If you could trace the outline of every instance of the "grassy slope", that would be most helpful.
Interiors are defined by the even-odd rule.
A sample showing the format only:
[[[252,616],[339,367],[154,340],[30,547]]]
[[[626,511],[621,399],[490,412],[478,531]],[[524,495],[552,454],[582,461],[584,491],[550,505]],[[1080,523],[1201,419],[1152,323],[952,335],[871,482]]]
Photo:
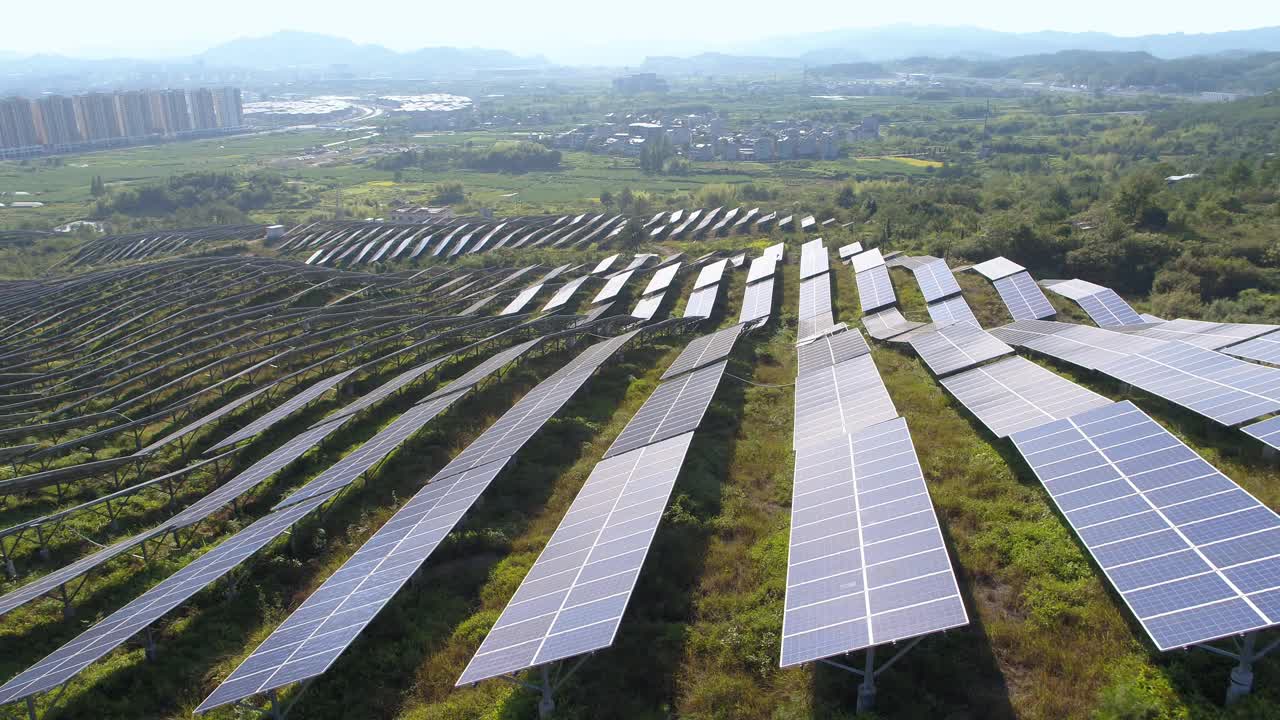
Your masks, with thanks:
[[[1280,675],[1273,660],[1258,665],[1255,698],[1227,712],[1218,705],[1231,663],[1202,652],[1156,654],[1009,445],[993,439],[945,393],[908,349],[877,344],[874,358],[894,400],[908,421],[958,571],[972,626],[928,639],[880,680],[880,711],[884,717],[1002,718],[1280,718]],[[772,387],[748,386],[727,377],[698,436],[614,647],[593,656],[560,693],[561,718],[835,718],[851,716],[857,679],[829,668],[776,669],[789,514],[794,321],[798,248],[794,243],[779,292],[784,322],[758,333],[743,344],[729,372]],[[633,351],[596,378],[500,477],[476,511],[428,564],[420,582],[400,595],[295,709],[295,717],[340,717],[358,701],[364,718],[536,718],[532,695],[495,681],[455,691],[453,682],[533,561],[596,461],[648,394],[683,339]],[[305,523],[298,550],[263,552],[231,596],[222,582],[161,623],[162,667],[146,665],[138,648],[116,652],[73,683],[64,717],[181,717],[401,504],[426,477],[563,358],[541,360],[492,387],[396,456],[375,478],[319,521]],[[126,564],[94,583],[79,621],[62,624],[52,602],[7,617],[0,643],[8,676],[68,639],[96,613],[108,612],[199,550],[139,574]],[[1272,466],[1247,452],[1236,435],[1206,431],[1195,418],[1148,397],[1133,399],[1271,507],[1280,503]],[[1003,308],[985,281],[965,273],[960,280],[983,322],[1002,322]],[[837,320],[857,318],[856,293],[849,268],[835,266]],[[324,465],[318,457],[275,484],[248,512],[261,511],[273,497]],[[923,303],[908,273],[892,273],[908,315],[923,314]],[[1053,368],[1112,398],[1125,397],[1113,384],[1059,367]],[[365,427],[322,448],[323,458],[335,458],[373,431]],[[737,319],[743,274],[734,273],[724,317]],[[227,533],[237,522],[224,517],[210,533]],[[21,717],[11,706],[0,717]]]

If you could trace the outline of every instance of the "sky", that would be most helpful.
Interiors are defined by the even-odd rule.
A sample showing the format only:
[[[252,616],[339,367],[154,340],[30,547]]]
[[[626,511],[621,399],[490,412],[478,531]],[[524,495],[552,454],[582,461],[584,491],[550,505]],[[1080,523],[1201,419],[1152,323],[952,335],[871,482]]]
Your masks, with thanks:
[[[813,31],[903,23],[981,27],[1005,31],[1100,31],[1119,35],[1236,30],[1280,24],[1280,10],[1274,0],[1217,0],[1213,2],[1116,2],[1112,0],[1074,0],[1070,4],[999,0],[960,2],[953,0],[914,0],[908,3],[860,3],[847,0],[735,0],[731,1],[649,0],[634,3],[593,0],[494,0],[475,2],[385,0],[367,5],[326,0],[222,0],[218,3],[193,5],[165,0],[63,0],[55,4],[26,6],[30,21],[0,23],[0,53],[50,53],[89,57],[122,56],[148,58],[187,56],[236,37],[265,35],[278,30],[299,30],[332,34],[401,51],[440,45],[505,49],[522,54],[542,54],[560,63],[602,51],[636,50],[641,56],[729,49],[755,39]],[[45,12],[57,13],[57,22],[41,22],[36,16]]]

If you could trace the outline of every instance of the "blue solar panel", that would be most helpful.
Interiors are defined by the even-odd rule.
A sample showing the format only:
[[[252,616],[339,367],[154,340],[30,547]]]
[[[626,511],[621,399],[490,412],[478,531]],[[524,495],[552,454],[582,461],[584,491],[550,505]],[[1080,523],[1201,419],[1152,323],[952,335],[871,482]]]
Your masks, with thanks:
[[[1183,647],[1275,625],[1280,613],[1280,537],[1280,518],[1126,400],[1011,435],[1013,442],[1117,591],[1161,650]]]
[[[856,434],[838,434],[826,440],[797,446],[781,657],[781,666],[795,665],[967,624],[968,619],[944,542],[905,420],[898,418],[865,428]]]
[[[943,324],[958,322],[966,322],[975,326],[980,325],[969,306],[962,296],[956,295],[948,298],[929,303],[927,309],[931,319],[936,323]]]
[[[1221,352],[1242,358],[1267,363],[1273,365],[1280,366],[1280,331],[1252,339],[1238,344],[1223,348]]]
[[[1056,312],[1040,288],[1027,272],[1018,272],[994,281],[995,288],[1006,305],[1011,315],[1015,320],[1042,319],[1054,316]]]
[[[887,268],[883,265],[878,265],[855,275],[862,311],[864,315],[897,302]]]
[[[960,294],[961,290],[952,272],[944,260],[933,258],[912,268],[913,273],[920,287],[925,301],[930,303],[952,295]]]
[[[1273,448],[1280,449],[1280,415],[1248,426],[1243,427],[1242,431],[1257,439]]]

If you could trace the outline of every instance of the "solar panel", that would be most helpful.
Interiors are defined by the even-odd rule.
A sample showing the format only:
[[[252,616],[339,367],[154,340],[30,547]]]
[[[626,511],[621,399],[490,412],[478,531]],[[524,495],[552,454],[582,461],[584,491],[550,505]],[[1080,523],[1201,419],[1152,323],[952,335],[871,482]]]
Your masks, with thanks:
[[[1102,363],[1096,368],[1101,372],[1196,412],[1217,422],[1229,426],[1280,410],[1280,370],[1245,362],[1223,354],[1179,342],[1165,342],[1160,347]]]
[[[838,251],[838,255],[841,260],[845,260],[864,251],[859,241],[839,247]]]
[[[1162,322],[1153,327],[1129,328],[1118,328],[1122,331],[1162,340],[1176,340],[1207,349],[1215,350],[1280,330],[1280,326],[1265,324],[1231,323],[1219,323],[1188,319],[1176,319]]]
[[[593,269],[590,274],[594,275],[598,275],[608,271],[611,266],[615,263],[620,256],[619,254],[615,254],[601,260]]]
[[[645,253],[647,254],[637,254],[623,271],[632,271],[640,268],[657,259],[657,255]]]
[[[1113,290],[1105,289],[1099,293],[1081,298],[1077,301],[1093,321],[1101,327],[1108,327],[1143,324],[1142,318],[1121,298]]]
[[[769,255],[762,255],[761,257],[753,259],[748,271],[747,282],[748,285],[773,276],[776,270],[777,260],[773,257]]]
[[[619,293],[623,287],[630,279],[634,271],[627,270],[615,275],[607,280],[605,285],[600,291],[592,300],[592,304],[603,302],[615,298]]]
[[[559,288],[542,309],[543,312],[548,312],[559,308],[566,304],[583,284],[590,279],[591,275],[585,275],[569,281]]]
[[[1028,273],[1024,272],[1017,272],[994,280],[995,287],[1014,320],[1039,319],[1052,317],[1057,313]]]
[[[424,563],[507,463],[506,457],[427,484],[335,572],[259,646],[195,709],[198,713],[323,674]]]
[[[499,313],[500,316],[506,316],[521,312],[525,307],[537,294],[544,286],[540,283],[525,288],[505,307]]]
[[[800,278],[803,280],[828,271],[829,267],[829,256],[820,238],[804,243],[801,247],[801,263]]]
[[[848,434],[797,447],[781,657],[781,665],[786,667],[964,625],[969,621],[905,420],[897,418]]]
[[[210,448],[210,452],[229,446],[256,435],[282,420],[346,380],[356,369],[350,369],[316,382],[304,390]]]
[[[1024,267],[1003,257],[997,257],[974,265],[970,268],[993,282],[1012,275],[1026,271]]]
[[[1163,341],[1129,335],[1095,327],[1040,320],[1023,320],[992,330],[993,335],[1010,344],[1026,348],[1089,369],[1096,369],[1113,360],[1160,347]]]
[[[835,326],[834,318],[830,310],[825,310],[812,317],[799,319],[797,333],[797,342],[804,342],[829,331]]]
[[[884,310],[863,316],[862,323],[871,337],[882,340],[889,339],[923,326],[925,324],[907,320],[895,306]]]
[[[536,338],[513,346],[489,357],[461,376],[433,392],[427,399],[433,399],[453,394],[463,388],[477,384],[516,359],[543,341],[543,338]]]
[[[896,298],[887,268],[882,265],[857,273],[856,280],[862,312],[865,315],[892,304],[896,303]]]
[[[680,263],[674,263],[656,271],[642,293],[642,295],[646,295],[666,290],[670,285],[680,267]]]
[[[744,295],[740,316],[740,322],[748,322],[767,317],[771,314],[774,292],[774,283],[772,279],[747,285]]]
[[[775,262],[780,263],[784,261],[785,243],[778,243],[768,247],[762,253],[763,256],[771,257]]]
[[[1280,614],[1280,577],[1274,557],[1280,556],[1280,518],[1126,400],[1015,434],[1011,438],[1066,519],[1159,649],[1167,650],[1205,642],[1273,625]]]
[[[167,445],[191,433],[244,406],[272,388],[273,384],[258,389],[222,406],[186,425],[152,442],[140,450],[137,454],[145,454]]]
[[[550,540],[458,680],[460,686],[603,648],[611,645],[694,433],[687,432],[601,461],[592,472]]]
[[[857,254],[852,257],[853,266],[855,273],[860,273],[885,264],[885,261],[878,248],[873,248],[864,252]]]
[[[684,317],[691,317],[709,318],[713,312],[714,307],[718,292],[718,286],[715,285],[693,291],[684,310]]]
[[[1090,409],[1108,405],[1111,401],[1036,364],[1020,357],[1012,357],[949,376],[940,382],[997,437],[1003,437]]]
[[[285,508],[320,495],[325,495],[350,484],[385,458],[407,439],[446,409],[465,393],[465,389],[449,395],[429,399],[407,410],[375,435],[276,505],[275,509]]]
[[[1273,448],[1280,449],[1280,416],[1277,416],[1242,428],[1242,431]]]
[[[738,324],[709,334],[703,335],[691,341],[660,378],[664,381],[723,359],[730,354],[743,329],[744,325]]]
[[[1238,357],[1280,366],[1280,333],[1272,333],[1243,342],[1238,344],[1223,348],[1221,352]]]
[[[186,527],[202,520],[240,496],[269,479],[282,469],[306,453],[344,424],[346,419],[334,419],[310,428],[294,437],[182,511],[176,514],[161,526],[167,530]]]
[[[402,388],[416,381],[446,361],[450,359],[452,355],[445,355],[413,367],[401,373],[374,389],[362,395],[336,412],[325,418],[322,422],[355,414],[369,407]]]
[[[814,317],[820,314],[830,314],[832,305],[830,276],[824,275],[807,279],[801,282],[800,289],[798,317],[804,319]]]
[[[484,296],[460,312],[459,316],[468,316],[474,314],[498,298],[498,294],[495,293]]]
[[[857,431],[869,426],[895,418],[898,414],[870,355],[865,354],[840,363],[799,375],[796,382],[795,413],[793,440],[796,447]]]
[[[927,309],[931,319],[936,323],[943,324],[958,322],[966,322],[976,326],[980,325],[969,306],[962,296],[955,295],[945,299],[929,303]]]
[[[1051,281],[1045,281],[1043,285],[1058,294],[1076,301],[1103,291],[1105,287],[1086,281],[1078,279]]]
[[[961,290],[946,262],[940,259],[934,259],[919,265],[912,270],[926,302],[933,302],[949,296],[959,294]]]
[[[656,389],[615,440],[603,457],[610,458],[696,429],[713,397],[728,362],[723,360],[664,382]]]
[[[478,467],[499,458],[512,456],[584,385],[594,372],[639,331],[632,332],[594,344],[527,394],[438,473],[435,480]]]
[[[90,664],[108,653],[247,559],[329,498],[322,496],[279,512],[271,513],[238,532],[13,679],[0,688],[0,705],[55,688],[73,677]]]
[[[665,296],[663,292],[654,295],[642,298],[637,304],[631,316],[645,320],[652,320],[660,308]]]
[[[861,333],[855,329],[849,329],[845,331],[825,335],[811,342],[798,347],[798,375],[802,375],[864,355],[868,355],[871,351]]]
[[[701,269],[698,276],[695,281],[694,288],[699,289],[715,284],[720,283],[726,267],[728,264],[728,259],[722,259],[707,265]]]
[[[1012,348],[995,337],[978,327],[967,323],[956,323],[951,325],[937,327],[930,331],[920,331],[912,335],[908,341],[935,375],[942,376],[1012,352]]]

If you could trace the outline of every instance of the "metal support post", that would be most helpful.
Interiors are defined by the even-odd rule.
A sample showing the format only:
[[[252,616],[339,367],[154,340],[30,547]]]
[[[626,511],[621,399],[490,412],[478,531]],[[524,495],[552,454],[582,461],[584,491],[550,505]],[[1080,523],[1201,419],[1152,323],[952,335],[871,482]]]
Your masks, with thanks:
[[[147,627],[145,633],[145,649],[144,651],[146,660],[153,663],[157,657],[157,649],[154,640],[153,632],[151,627]]]
[[[26,699],[26,706],[29,720],[37,720],[37,716],[34,697],[29,695]]]
[[[1230,675],[1230,683],[1226,692],[1225,703],[1231,705],[1251,692],[1253,681],[1252,663],[1256,659],[1255,647],[1257,631],[1246,633],[1240,645],[1238,656],[1239,662]]]
[[[862,675],[863,679],[859,687],[856,708],[858,714],[869,712],[874,707],[876,691],[874,682],[875,674],[874,668],[875,654],[875,647],[871,646],[866,649],[864,668]]]
[[[549,672],[549,665],[543,665],[541,668],[542,681],[541,696],[538,707],[539,715],[540,719],[545,720],[551,717],[555,710],[555,704],[553,696],[554,688],[551,682]]]

